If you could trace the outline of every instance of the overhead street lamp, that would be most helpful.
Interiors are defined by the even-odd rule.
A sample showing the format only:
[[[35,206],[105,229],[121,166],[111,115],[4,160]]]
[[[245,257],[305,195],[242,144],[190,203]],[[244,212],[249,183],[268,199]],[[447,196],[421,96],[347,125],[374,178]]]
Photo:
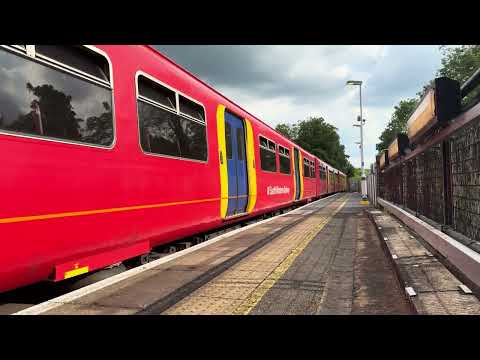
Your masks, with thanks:
[[[354,80],[350,80],[346,82],[346,85],[350,85],[359,86],[360,94],[360,115],[357,119],[360,123],[360,125],[354,124],[355,127],[360,127],[360,139],[361,159],[361,188],[362,200],[366,200],[367,197],[366,192],[366,182],[364,168],[363,137],[363,125],[366,119],[363,119],[362,106],[362,81]]]

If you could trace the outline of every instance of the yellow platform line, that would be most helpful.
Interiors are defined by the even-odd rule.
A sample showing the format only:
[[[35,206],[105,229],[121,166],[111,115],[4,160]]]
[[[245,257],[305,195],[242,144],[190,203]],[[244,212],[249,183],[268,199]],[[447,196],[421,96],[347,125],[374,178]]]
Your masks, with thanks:
[[[330,220],[341,210],[348,200],[348,197],[335,211],[328,216],[324,217],[319,224],[308,232],[304,240],[296,247],[290,253],[272,272],[265,280],[261,282],[248,298],[243,301],[233,312],[234,315],[248,315],[264,296],[285,273],[288,270],[295,260],[304,250],[308,245]]]

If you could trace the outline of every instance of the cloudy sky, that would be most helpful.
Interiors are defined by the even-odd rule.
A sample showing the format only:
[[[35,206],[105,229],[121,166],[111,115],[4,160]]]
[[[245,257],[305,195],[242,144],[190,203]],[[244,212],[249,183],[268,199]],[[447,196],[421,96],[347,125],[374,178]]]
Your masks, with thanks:
[[[358,87],[344,87],[347,79],[363,80],[362,94],[364,118],[365,164],[368,168],[375,158],[375,146],[382,131],[389,120],[394,106],[401,100],[415,95],[435,74],[440,65],[440,53],[437,45],[433,46],[416,45],[410,46],[338,46],[334,45],[316,46],[200,46],[183,45],[179,46],[155,46],[163,53],[214,87],[228,97],[273,127],[280,123],[293,123],[311,116],[321,116],[339,129],[340,138],[353,165],[360,167],[360,151],[355,142],[359,141],[359,128],[352,127],[359,112],[359,98]]]

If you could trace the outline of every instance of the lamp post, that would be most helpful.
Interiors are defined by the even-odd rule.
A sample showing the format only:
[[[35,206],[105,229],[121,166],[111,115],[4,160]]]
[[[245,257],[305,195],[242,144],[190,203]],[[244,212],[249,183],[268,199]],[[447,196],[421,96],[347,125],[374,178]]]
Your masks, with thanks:
[[[365,121],[363,118],[362,107],[362,81],[352,80],[346,81],[346,85],[352,85],[359,86],[360,94],[360,115],[357,119],[357,121],[360,121],[360,125],[353,125],[360,128],[360,142],[361,162],[361,188],[362,200],[365,200],[367,198],[366,191],[366,181],[364,169],[363,137],[363,125]]]

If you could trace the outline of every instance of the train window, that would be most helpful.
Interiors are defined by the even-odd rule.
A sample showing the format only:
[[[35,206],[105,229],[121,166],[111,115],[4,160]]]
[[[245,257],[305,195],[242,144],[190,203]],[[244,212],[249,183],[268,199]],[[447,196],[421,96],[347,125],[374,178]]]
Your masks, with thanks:
[[[157,106],[150,104],[139,99],[138,102],[138,110],[141,133],[140,131],[142,149],[147,152],[157,154],[184,158],[203,161],[207,160],[206,126],[182,117],[175,113]]]
[[[237,139],[237,144],[238,160],[243,161],[244,159],[245,149],[244,140],[245,136],[242,130],[243,129],[237,128],[237,133],[236,131]]]
[[[204,111],[203,107],[196,103],[183,97],[184,96],[179,95],[179,108],[180,112],[184,114],[192,117],[202,122],[205,122],[205,118]]]
[[[44,59],[41,61],[32,57],[18,54],[4,48],[0,48],[0,82],[2,86],[0,90],[0,130],[8,133],[29,135],[35,137],[104,146],[111,146],[114,138],[112,94],[111,86],[92,80],[72,70]]]
[[[226,130],[225,128],[226,142],[226,153],[227,159],[232,159],[232,146],[231,131],[231,127],[229,123],[227,121],[225,124]]]
[[[270,141],[268,141],[268,148],[273,151],[275,152],[276,150],[276,144]]]
[[[37,45],[35,45],[35,54],[42,55],[90,75],[105,81],[109,81],[109,68],[108,61],[102,56],[84,47],[79,46]]]
[[[260,146],[264,147],[268,149],[268,140],[262,137],[260,137]]]
[[[290,165],[291,167],[290,154],[289,150],[279,145],[279,157],[280,167],[279,169],[281,173],[286,174],[290,174],[291,170]]]
[[[167,107],[175,111],[176,111],[176,101],[175,92],[143,76],[138,76],[138,88],[139,96],[144,98]]]
[[[325,166],[321,166],[320,171],[320,177],[322,180],[326,180],[326,168]]]
[[[304,177],[311,177],[310,172],[309,160],[308,159],[304,159]]]
[[[145,102],[138,101],[138,109],[140,122],[141,136],[141,144],[144,151],[152,153],[181,157],[181,149],[175,125],[177,122],[177,115],[164,109],[157,107]]]
[[[271,141],[264,138],[260,136],[260,151],[261,169],[264,170],[273,172],[277,172],[276,157],[276,144]]]
[[[181,117],[177,126],[178,130],[178,136],[180,140],[181,148],[181,157],[201,161],[207,161],[207,142],[206,125]]]
[[[146,152],[156,154],[201,161],[207,161],[208,154],[207,147],[207,139],[205,118],[203,114],[201,121],[191,119],[189,114],[184,115],[177,110],[176,96],[175,92],[141,75],[138,78],[138,97],[137,101],[140,133],[140,141],[142,149]],[[184,100],[183,103],[192,102],[179,95]]]

